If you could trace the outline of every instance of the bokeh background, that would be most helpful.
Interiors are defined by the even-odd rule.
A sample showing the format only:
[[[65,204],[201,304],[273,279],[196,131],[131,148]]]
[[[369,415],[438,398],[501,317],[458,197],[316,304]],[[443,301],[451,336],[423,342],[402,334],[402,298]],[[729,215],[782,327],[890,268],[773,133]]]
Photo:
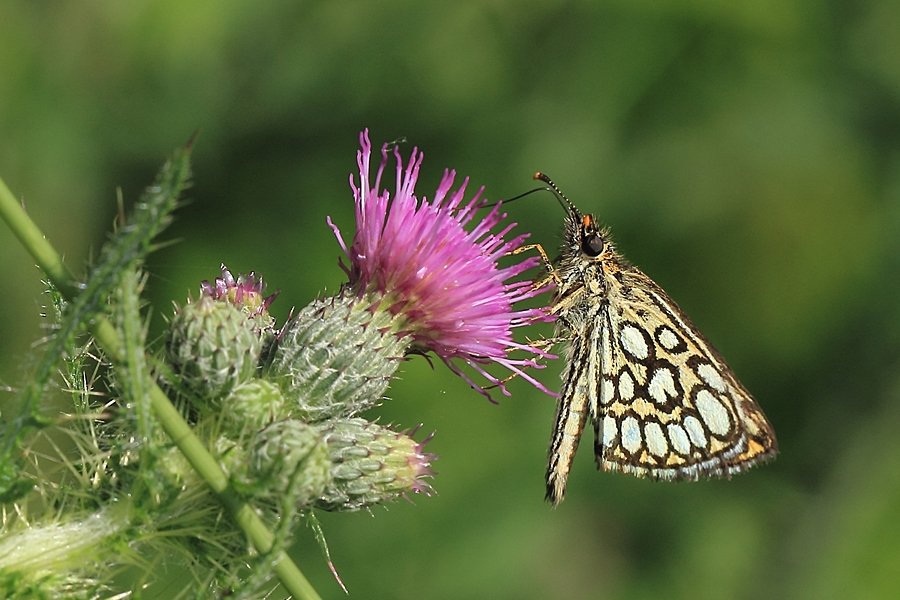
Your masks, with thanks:
[[[900,589],[900,100],[900,4],[892,0],[512,2],[98,0],[77,2],[0,2],[0,174],[77,272],[103,242],[116,214],[116,188],[132,203],[168,154],[200,127],[190,199],[167,236],[181,241],[151,257],[149,291],[156,335],[170,309],[225,263],[234,271],[256,271],[282,293],[273,308],[279,319],[344,281],[327,215],[352,236],[353,208],[347,178],[354,170],[358,133],[367,126],[376,145],[404,136],[426,154],[418,191],[430,197],[445,167],[454,168],[497,200],[527,191],[535,170],[548,172],[574,202],[610,226],[621,250],[672,295],[723,353],[773,421],[782,449],[777,461],[730,480],[670,485],[595,471],[588,444],[577,457],[566,501],[555,511],[543,502],[542,476],[555,402],[520,380],[511,383],[512,396],[493,406],[443,367],[418,358],[404,365],[389,402],[375,411],[384,422],[436,431],[436,494],[365,513],[321,515],[335,563],[354,598],[890,598]],[[41,332],[39,272],[8,231],[0,227],[0,382],[15,385]],[[563,213],[548,193],[509,204],[511,217],[551,249],[559,243]],[[323,596],[342,598],[308,530],[300,532],[293,554]],[[553,364],[539,376],[555,388],[560,365]]]

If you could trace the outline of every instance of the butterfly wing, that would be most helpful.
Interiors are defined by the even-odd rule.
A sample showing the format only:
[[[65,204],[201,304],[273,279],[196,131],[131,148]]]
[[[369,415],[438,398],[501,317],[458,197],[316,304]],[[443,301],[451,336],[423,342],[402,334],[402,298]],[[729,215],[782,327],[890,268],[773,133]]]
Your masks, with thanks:
[[[729,476],[776,454],[777,446],[773,430],[759,406],[737,379],[719,354],[664,291],[644,274],[632,267],[610,290],[604,305],[596,316],[596,344],[592,353],[600,358],[599,368],[594,370],[590,407],[595,433],[595,451],[598,467],[666,480],[695,480],[703,476]]]
[[[562,374],[563,386],[557,405],[554,430],[550,445],[546,481],[546,499],[556,506],[565,496],[567,477],[588,417],[597,414],[598,375],[602,370],[602,359],[596,352],[601,334],[599,319],[589,318],[582,329],[571,329],[571,338],[566,350],[566,366]]]
[[[606,231],[600,230],[593,215],[582,215],[571,203],[558,269],[548,266],[557,286],[552,306],[560,333],[569,335],[567,360],[550,448],[546,481],[547,499],[555,506],[564,498],[567,478],[583,430],[589,417],[595,429],[595,454],[598,467],[666,480],[693,480],[707,476],[729,476],[777,454],[777,445],[772,428],[761,410],[718,353],[671,298],[658,285],[616,253]]]

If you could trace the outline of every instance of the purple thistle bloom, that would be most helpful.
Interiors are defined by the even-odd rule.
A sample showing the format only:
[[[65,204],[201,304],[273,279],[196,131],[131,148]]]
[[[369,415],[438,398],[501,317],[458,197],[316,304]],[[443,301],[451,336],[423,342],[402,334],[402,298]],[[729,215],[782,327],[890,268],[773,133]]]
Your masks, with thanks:
[[[207,280],[201,281],[201,295],[206,295],[215,300],[226,301],[238,306],[243,306],[251,313],[261,313],[267,310],[278,295],[278,292],[267,297],[263,297],[266,286],[261,276],[258,280],[254,271],[246,275],[240,273],[236,280],[225,265],[221,264],[222,278],[216,278],[212,284]]]
[[[422,155],[415,147],[405,168],[398,149],[393,148],[397,163],[395,195],[381,189],[381,178],[388,161],[389,145],[382,146],[382,160],[372,186],[370,175],[371,146],[366,129],[360,136],[362,149],[358,151],[359,185],[350,177],[356,205],[357,230],[349,249],[329,217],[328,221],[350,261],[349,283],[358,295],[375,292],[382,297],[381,306],[404,319],[406,331],[412,338],[412,350],[432,351],[479,392],[490,395],[461,371],[452,359],[463,360],[508,395],[502,381],[481,367],[495,361],[547,393],[555,395],[522,370],[536,365],[534,356],[549,356],[538,348],[514,342],[511,329],[551,318],[539,308],[514,310],[512,306],[551,288],[536,289],[531,280],[509,281],[540,263],[536,255],[501,269],[497,261],[521,246],[528,233],[507,240],[503,238],[516,225],[512,223],[492,232],[506,217],[496,205],[480,220],[475,213],[485,205],[480,189],[470,201],[463,202],[468,177],[457,190],[451,192],[456,172],[447,169],[431,202],[414,194]],[[508,357],[511,350],[523,350],[532,356],[518,360]],[[471,232],[463,228],[472,223]]]

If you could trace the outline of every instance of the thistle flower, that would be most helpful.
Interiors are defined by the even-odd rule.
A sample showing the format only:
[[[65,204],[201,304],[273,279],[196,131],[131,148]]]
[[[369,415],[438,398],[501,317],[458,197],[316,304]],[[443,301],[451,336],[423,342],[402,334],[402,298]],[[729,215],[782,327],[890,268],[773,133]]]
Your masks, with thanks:
[[[550,318],[540,309],[514,309],[514,305],[545,291],[528,280],[514,281],[520,274],[538,265],[539,257],[530,257],[503,268],[497,261],[520,248],[527,234],[505,239],[515,224],[500,225],[506,217],[496,204],[481,220],[475,213],[485,205],[480,189],[469,202],[464,201],[468,178],[454,191],[455,171],[446,170],[432,201],[418,198],[414,192],[423,155],[414,148],[405,169],[398,149],[393,150],[397,162],[395,196],[380,188],[382,175],[388,161],[389,145],[382,147],[382,160],[372,185],[370,170],[371,147],[366,130],[360,136],[362,149],[358,151],[359,181],[350,180],[356,204],[357,231],[349,248],[335,225],[327,220],[350,261],[350,269],[343,266],[349,277],[349,289],[360,298],[367,296],[378,298],[378,310],[386,310],[398,319],[397,328],[411,337],[408,353],[432,351],[479,392],[488,394],[453,362],[456,358],[469,365],[508,395],[503,383],[481,366],[495,361],[551,395],[545,387],[522,371],[525,366],[536,366],[533,356],[544,355],[540,349],[514,342],[511,329]],[[522,349],[532,357],[521,359],[510,358],[509,352]]]
[[[333,511],[354,511],[400,497],[406,497],[407,493],[423,493],[430,496],[433,490],[424,478],[434,476],[429,464],[437,458],[434,454],[422,451],[432,436],[419,443],[411,437],[415,432],[396,432],[388,428],[359,418],[330,420],[321,427],[328,453],[333,464],[331,471],[332,477],[326,489],[316,503],[317,507]]]
[[[247,275],[240,274],[236,280],[225,265],[221,263],[222,278],[216,278],[212,284],[207,279],[201,282],[201,295],[206,295],[215,300],[227,302],[241,308],[250,315],[264,314],[268,317],[268,308],[277,296],[278,292],[267,297],[262,296],[266,287],[262,277],[257,278],[255,272],[251,272]]]
[[[169,325],[166,342],[168,357],[186,388],[205,400],[222,398],[235,386],[250,379],[258,369],[261,355],[274,338],[274,319],[268,314],[268,307],[276,296],[262,297],[266,285],[252,273],[247,276],[240,275],[236,280],[222,264],[222,277],[211,284],[207,281],[202,282],[200,298],[178,309]]]

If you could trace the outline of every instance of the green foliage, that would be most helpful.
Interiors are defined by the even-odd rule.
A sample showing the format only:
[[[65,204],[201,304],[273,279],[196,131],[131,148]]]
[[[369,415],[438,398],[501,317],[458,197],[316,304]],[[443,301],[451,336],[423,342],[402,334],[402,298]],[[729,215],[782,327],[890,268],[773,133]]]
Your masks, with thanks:
[[[152,240],[170,223],[170,215],[177,205],[178,196],[189,180],[189,148],[179,152],[162,169],[153,185],[142,196],[130,218],[104,247],[86,282],[72,302],[64,303],[58,300],[58,292],[51,288],[50,293],[61,310],[59,323],[45,348],[39,363],[20,394],[18,415],[4,419],[0,452],[0,497],[15,501],[28,488],[28,484],[15,478],[14,471],[22,469],[23,463],[21,457],[16,456],[16,450],[30,430],[48,425],[53,421],[42,413],[40,403],[46,388],[62,357],[78,355],[76,335],[83,332],[87,324],[107,309],[109,299],[119,287],[121,277],[130,272],[150,252]],[[126,355],[129,368],[137,371],[134,385],[142,385],[138,381],[146,381],[147,373],[136,361],[143,362],[143,347],[136,342],[137,331],[124,331]],[[137,298],[132,295],[121,304],[133,313],[128,315],[141,328],[136,306]],[[146,431],[148,419],[146,403],[143,410],[142,431]]]
[[[2,522],[2,544],[8,546],[0,569],[6,585],[19,580],[30,592],[88,598],[91,579],[69,571],[111,562],[113,548],[118,542],[123,522],[121,510],[143,510],[141,494],[135,487],[135,464],[143,470],[144,493],[158,499],[161,490],[152,477],[154,441],[160,437],[150,417],[149,392],[152,381],[145,354],[146,332],[140,312],[141,276],[137,269],[152,248],[152,241],[165,227],[189,175],[188,151],[181,151],[164,166],[153,186],[147,190],[131,215],[106,244],[76,296],[66,303],[51,284],[49,293],[58,321],[37,367],[21,391],[20,414],[4,421],[4,477],[15,468],[17,480],[4,488],[3,501],[14,503],[36,487],[39,496],[15,510],[17,517]],[[100,405],[90,398],[100,392],[86,377],[87,362],[97,360],[98,350],[77,337],[106,312],[111,312],[119,335],[119,346],[109,350],[121,365],[112,384],[121,392],[119,422],[94,421]],[[64,363],[63,382],[72,394],[74,412],[68,420],[57,417],[41,405],[47,386],[60,363]],[[34,435],[37,423],[50,434],[69,435],[80,452],[73,459],[57,446],[46,459],[33,452],[32,446],[40,441]],[[96,511],[103,501],[120,500],[117,509]],[[98,579],[110,575],[109,567],[93,570]],[[59,474],[46,470],[55,460],[63,469]],[[28,518],[22,508],[33,504],[35,516]],[[103,436],[117,429],[125,437]],[[122,425],[122,421],[137,424],[132,431]],[[127,563],[131,557],[126,553],[116,561]],[[38,557],[29,559],[28,552],[34,550]]]

